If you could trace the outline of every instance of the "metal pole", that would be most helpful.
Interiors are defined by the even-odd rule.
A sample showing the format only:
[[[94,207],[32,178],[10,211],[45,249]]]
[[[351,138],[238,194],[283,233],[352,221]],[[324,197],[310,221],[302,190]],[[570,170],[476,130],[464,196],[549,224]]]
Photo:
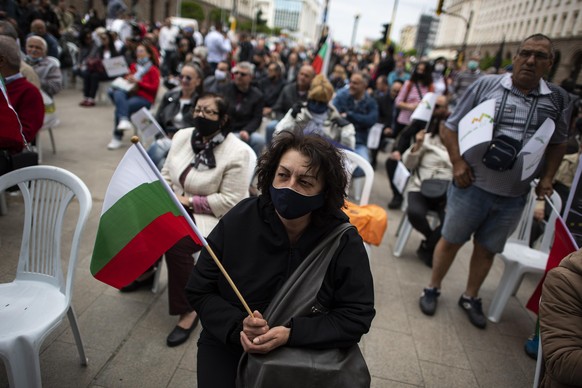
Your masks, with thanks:
[[[461,53],[459,56],[458,64],[461,65],[463,64],[466,54],[466,50],[469,31],[473,16],[473,10],[471,10],[469,16],[468,20],[466,20],[466,28],[464,37],[461,49]]]
[[[386,44],[389,45],[391,41],[391,32],[395,22],[395,18],[397,11],[398,4],[398,0],[395,0],[394,3],[391,19],[391,22],[388,28],[387,33],[386,40]]]
[[[256,32],[256,25],[257,13],[255,10],[255,0],[252,0],[251,4],[251,8],[252,22],[251,36],[254,36]]]
[[[322,25],[325,25],[327,23],[327,19],[329,4],[329,0],[326,0],[325,3],[325,5],[323,13],[323,18]]]
[[[355,14],[354,17],[354,22],[351,41],[351,46],[352,48],[355,47],[355,42],[357,30],[358,23],[360,16],[360,14]]]

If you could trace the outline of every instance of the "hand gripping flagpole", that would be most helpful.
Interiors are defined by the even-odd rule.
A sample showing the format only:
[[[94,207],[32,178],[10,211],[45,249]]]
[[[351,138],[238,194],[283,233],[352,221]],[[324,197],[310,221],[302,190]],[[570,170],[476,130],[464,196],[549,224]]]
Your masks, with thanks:
[[[131,140],[150,167],[162,184],[164,188],[168,193],[172,200],[179,210],[210,255],[233,290],[243,305],[249,316],[254,316],[250,308],[235,284],[219,260],[206,240],[202,235],[190,216],[186,212],[183,206],[179,201],[173,191],[165,180],[161,175],[158,169],[154,164],[141,144],[137,136],[133,136]]]

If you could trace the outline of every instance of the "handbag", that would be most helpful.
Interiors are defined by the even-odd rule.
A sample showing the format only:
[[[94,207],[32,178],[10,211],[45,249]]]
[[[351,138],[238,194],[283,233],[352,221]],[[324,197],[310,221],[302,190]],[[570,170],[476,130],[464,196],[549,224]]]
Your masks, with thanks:
[[[420,192],[426,198],[438,201],[446,200],[446,196],[450,181],[441,179],[425,179],[421,181]]]
[[[87,68],[88,71],[94,73],[101,73],[105,74],[106,72],[103,62],[99,57],[93,57],[86,60],[86,64]]]
[[[355,344],[347,348],[315,349],[283,346],[263,355],[244,353],[240,359],[237,375],[237,388],[284,388],[299,387],[369,388],[371,379],[367,366],[358,345]],[[350,223],[344,223],[328,234],[298,267],[277,293],[263,315],[272,327],[287,324],[292,317],[309,315],[315,313],[325,313],[325,309],[315,300],[332,257],[338,248],[341,237],[346,230],[353,227]]]
[[[382,207],[373,204],[359,205],[346,200],[343,209],[344,213],[349,217],[350,223],[356,227],[360,235],[365,242],[371,244],[378,246],[380,245],[387,227],[388,219],[387,213]]]

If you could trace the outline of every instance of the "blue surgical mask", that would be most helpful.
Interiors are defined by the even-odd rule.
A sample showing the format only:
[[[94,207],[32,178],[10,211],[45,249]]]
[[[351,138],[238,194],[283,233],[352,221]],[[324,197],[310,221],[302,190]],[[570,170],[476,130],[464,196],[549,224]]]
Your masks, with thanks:
[[[222,80],[226,79],[227,72],[217,69],[215,71],[215,76],[216,80]]]
[[[137,59],[137,63],[142,66],[146,65],[150,60],[150,59],[146,57],[144,58],[139,58]]]
[[[278,214],[282,217],[289,220],[296,219],[322,207],[325,203],[325,197],[323,193],[321,193],[311,196],[307,196],[299,193],[289,188],[276,188],[272,186],[270,188],[270,193],[273,204]]]
[[[470,60],[467,65],[468,69],[472,71],[477,70],[479,63],[478,62],[474,60]]]
[[[307,103],[307,107],[310,112],[317,114],[321,114],[326,112],[328,108],[328,104],[326,103],[313,100],[309,100]]]
[[[25,55],[25,62],[30,65],[32,65],[36,64],[40,62],[42,58],[34,58],[30,57],[27,53],[27,55]]]

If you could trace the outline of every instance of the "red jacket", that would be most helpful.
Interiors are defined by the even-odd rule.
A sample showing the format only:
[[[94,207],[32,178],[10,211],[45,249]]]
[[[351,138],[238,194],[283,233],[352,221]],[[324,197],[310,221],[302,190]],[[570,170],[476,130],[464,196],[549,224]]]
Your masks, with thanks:
[[[38,88],[24,78],[19,78],[6,85],[9,100],[19,117],[22,126],[23,132],[27,142],[31,142],[42,127],[44,119],[45,109],[41,93]]]
[[[153,104],[155,100],[159,85],[160,81],[160,73],[158,67],[152,65],[148,71],[148,72],[143,75],[142,79],[138,83],[138,88],[135,94],[144,98]],[[130,74],[135,74],[137,70],[137,67],[135,63],[130,64]]]

